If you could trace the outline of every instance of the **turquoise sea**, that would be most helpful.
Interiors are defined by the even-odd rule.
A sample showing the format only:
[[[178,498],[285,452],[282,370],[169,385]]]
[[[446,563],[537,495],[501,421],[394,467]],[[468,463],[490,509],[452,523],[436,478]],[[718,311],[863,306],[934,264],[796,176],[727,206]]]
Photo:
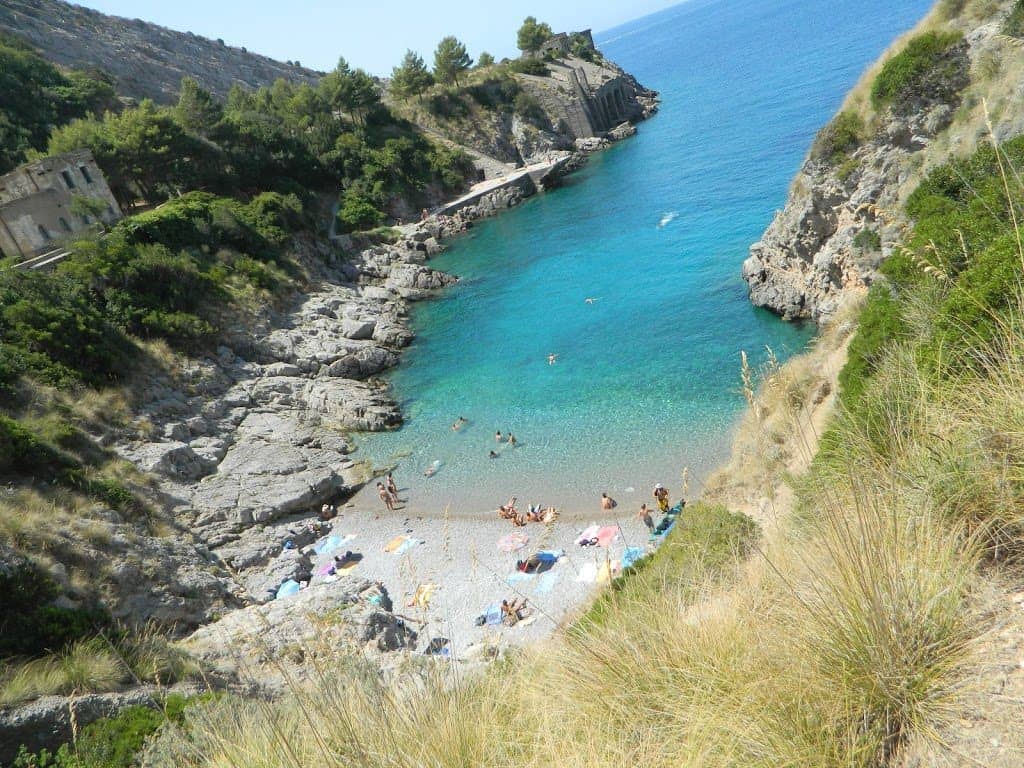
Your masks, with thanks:
[[[416,341],[390,379],[407,421],[396,433],[362,436],[360,452],[380,464],[398,460],[397,480],[409,488],[412,508],[461,514],[491,510],[513,493],[524,503],[543,502],[574,510],[596,509],[600,492],[607,491],[629,509],[648,499],[654,482],[664,482],[676,495],[684,466],[697,481],[728,454],[732,428],[745,405],[739,386],[740,350],[758,364],[770,346],[781,359],[803,349],[814,329],[787,324],[750,305],[738,271],[747,251],[785,201],[787,188],[815,133],[833,114],[862,71],[901,33],[915,24],[932,0],[695,0],[595,36],[601,51],[662,95],[661,111],[632,138],[595,157],[563,187],[474,228],[432,264],[463,279],[438,300],[416,305],[413,318]],[[495,431],[515,433],[519,446],[495,443]],[[470,422],[456,433],[449,428],[459,415]],[[433,463],[439,468],[429,479],[421,473]]]

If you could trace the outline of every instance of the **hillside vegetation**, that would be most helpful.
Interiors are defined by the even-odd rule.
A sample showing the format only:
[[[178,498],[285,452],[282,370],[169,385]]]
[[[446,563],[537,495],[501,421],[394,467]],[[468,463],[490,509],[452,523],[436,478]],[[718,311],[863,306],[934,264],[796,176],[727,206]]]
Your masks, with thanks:
[[[306,285],[329,247],[320,246],[336,199],[340,231],[370,230],[396,211],[416,210],[463,188],[473,167],[461,152],[436,145],[381,103],[378,83],[343,61],[315,87],[284,82],[252,92],[235,87],[224,104],[186,78],[176,107],[160,107],[149,101],[125,108],[102,74],[61,73],[21,41],[3,36],[0,49],[0,171],[40,154],[90,148],[128,217],[108,230],[98,227],[65,243],[74,253],[50,273],[0,269],[0,479],[7,488],[0,501],[0,607],[4,642],[0,644],[0,702],[13,703],[42,694],[110,688],[135,675],[131,648],[123,644],[105,606],[137,540],[181,555],[190,540],[166,511],[152,481],[106,447],[112,435],[147,429],[132,413],[134,392],[151,378],[173,370],[185,357],[212,353],[230,332],[252,324],[268,307],[281,306]],[[80,679],[64,673],[71,668],[95,672]],[[102,630],[108,638],[97,645],[90,639]],[[148,574],[156,565],[142,561],[136,565]]]
[[[1007,619],[998,607],[1003,590],[1019,588],[1024,538],[1024,318],[1023,141],[998,145],[990,134],[988,145],[927,173],[902,212],[911,225],[866,302],[841,380],[840,409],[824,434],[798,437],[821,448],[807,472],[792,481],[795,513],[772,520],[762,533],[722,508],[697,504],[653,559],[546,646],[505,660],[477,676],[441,681],[428,672],[389,689],[372,676],[322,669],[317,687],[294,687],[281,702],[224,700],[214,707],[194,710],[185,727],[157,741],[154,765],[548,766],[898,766],[930,753],[930,764],[1019,766],[1022,753],[1012,697],[991,702],[992,712],[976,712],[976,691],[987,670],[987,635]],[[769,424],[774,410],[789,411],[795,424],[811,399],[785,366],[767,371],[760,395],[750,391],[754,429]],[[958,734],[966,721],[999,735],[969,754],[958,753]]]

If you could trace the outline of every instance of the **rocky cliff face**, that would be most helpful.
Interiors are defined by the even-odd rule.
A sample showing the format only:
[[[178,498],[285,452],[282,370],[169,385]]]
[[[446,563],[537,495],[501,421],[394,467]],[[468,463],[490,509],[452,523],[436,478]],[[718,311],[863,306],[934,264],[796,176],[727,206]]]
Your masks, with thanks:
[[[187,75],[214,94],[223,99],[232,85],[238,84],[250,89],[272,84],[276,79],[314,83],[319,79],[319,74],[303,67],[284,63],[190,33],[182,33],[139,20],[124,19],[56,0],[5,0],[0,5],[0,29],[17,34],[38,48],[46,58],[61,66],[80,69],[99,68],[116,78],[116,89],[119,94],[139,99],[150,98],[162,104],[176,101],[181,79]]]
[[[432,107],[409,116],[429,133],[466,150],[489,179],[504,174],[512,168],[544,161],[554,153],[580,149],[588,151],[599,147],[602,139],[617,140],[630,134],[629,126],[652,116],[657,110],[659,96],[612,62],[601,58],[596,64],[569,54],[546,63],[547,75],[514,74],[515,85],[523,102],[514,106],[502,95],[497,81],[485,82],[472,89],[473,96],[445,102],[445,97],[432,97]]]
[[[1000,34],[1002,21],[1013,3],[1004,2],[981,17],[966,15],[941,25],[964,33],[963,41],[951,47],[931,74],[924,75],[912,94],[906,94],[877,115],[866,115],[867,140],[839,157],[823,149],[830,127],[825,127],[794,180],[784,209],[778,212],[759,242],[753,244],[742,269],[753,304],[770,309],[787,319],[827,320],[850,295],[862,292],[878,277],[877,268],[889,253],[902,225],[895,213],[926,169],[971,150],[985,137],[983,100],[987,101],[997,137],[1002,141],[1024,131],[1019,84],[1020,51],[1015,42]],[[871,84],[866,80],[857,87],[863,94]],[[855,111],[869,110],[853,100]]]

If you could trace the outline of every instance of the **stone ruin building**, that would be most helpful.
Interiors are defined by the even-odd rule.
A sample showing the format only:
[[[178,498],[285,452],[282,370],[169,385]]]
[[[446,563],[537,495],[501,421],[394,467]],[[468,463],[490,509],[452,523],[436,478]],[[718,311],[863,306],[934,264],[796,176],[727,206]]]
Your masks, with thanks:
[[[0,177],[0,254],[21,262],[43,253],[59,249],[68,238],[95,223],[90,215],[71,213],[72,204],[76,195],[92,198],[106,204],[105,212],[99,216],[104,224],[112,224],[122,218],[122,213],[91,153],[84,149],[27,163]]]
[[[536,55],[546,58],[549,76],[518,75],[517,79],[553,119],[553,123],[559,123],[558,130],[576,139],[603,135],[623,123],[641,119],[644,106],[637,100],[641,90],[635,80],[614,65],[600,60],[593,62],[572,55],[572,40],[581,38],[596,52],[590,29],[571,34],[560,33],[547,40]]]

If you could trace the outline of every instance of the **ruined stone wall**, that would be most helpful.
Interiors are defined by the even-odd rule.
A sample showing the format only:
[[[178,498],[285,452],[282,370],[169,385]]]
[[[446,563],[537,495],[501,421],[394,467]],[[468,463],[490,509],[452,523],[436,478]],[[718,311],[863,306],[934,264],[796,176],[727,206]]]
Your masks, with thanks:
[[[121,219],[121,211],[91,153],[85,149],[25,164],[0,178],[0,252],[9,257],[25,258],[55,246],[60,240],[80,231],[94,223],[85,216],[73,214],[71,208],[74,196],[81,195],[100,200],[106,204],[107,212],[101,217],[107,224]]]

